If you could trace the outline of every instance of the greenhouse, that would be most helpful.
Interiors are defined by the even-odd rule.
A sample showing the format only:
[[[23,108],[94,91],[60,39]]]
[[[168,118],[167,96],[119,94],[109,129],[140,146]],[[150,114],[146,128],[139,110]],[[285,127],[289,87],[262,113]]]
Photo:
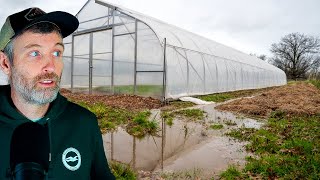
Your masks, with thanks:
[[[128,9],[111,4],[102,0],[89,0],[76,15],[80,22],[79,27],[75,33],[64,39],[66,49],[64,56],[65,67],[62,81],[63,87],[72,89],[73,92],[102,93],[108,93],[117,94],[122,93],[156,97],[163,100],[174,99],[184,96],[208,94],[238,90],[261,88],[286,84],[286,76],[283,71],[253,56],[248,55],[239,51],[156,19]]]

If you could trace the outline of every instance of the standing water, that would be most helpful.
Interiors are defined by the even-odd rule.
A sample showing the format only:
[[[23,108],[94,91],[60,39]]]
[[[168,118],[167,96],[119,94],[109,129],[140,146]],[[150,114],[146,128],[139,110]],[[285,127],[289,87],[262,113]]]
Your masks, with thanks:
[[[208,105],[200,105],[192,107],[200,109],[206,112],[207,116],[203,119],[203,123],[195,122],[188,122],[180,118],[175,118],[172,126],[168,126],[163,122],[159,124],[162,127],[158,137],[151,136],[139,139],[128,134],[124,129],[120,128],[115,132],[108,133],[103,135],[104,146],[109,160],[113,160],[128,164],[137,170],[152,171],[174,171],[200,169],[206,174],[210,175],[214,175],[227,168],[231,164],[235,164],[244,165],[244,157],[248,155],[243,148],[244,143],[235,141],[223,134],[233,128],[245,127],[252,128],[260,128],[262,123],[249,118],[241,118],[237,117],[231,113],[214,110],[215,104]],[[221,124],[225,127],[219,130],[214,130],[209,128],[205,125],[210,123]],[[160,114],[160,110],[152,110],[151,119],[156,118],[161,122]]]

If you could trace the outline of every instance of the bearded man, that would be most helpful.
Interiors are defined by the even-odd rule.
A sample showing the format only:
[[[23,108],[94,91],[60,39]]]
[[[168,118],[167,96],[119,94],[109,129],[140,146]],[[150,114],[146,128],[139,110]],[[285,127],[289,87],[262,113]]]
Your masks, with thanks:
[[[0,179],[11,179],[13,170],[10,166],[10,158],[15,156],[10,150],[11,139],[15,129],[25,123],[37,123],[44,127],[47,131],[49,144],[48,161],[49,163],[46,174],[46,179],[55,179],[60,180],[67,179],[71,180],[76,179],[114,179],[107,162],[103,146],[101,135],[95,115],[89,111],[69,101],[59,93],[60,83],[63,67],[63,60],[62,55],[64,51],[64,45],[62,39],[75,31],[78,27],[79,23],[76,17],[68,13],[59,11],[47,13],[38,8],[30,8],[20,12],[10,15],[2,27],[0,34],[0,66],[3,71],[8,77],[9,85],[0,86]]]

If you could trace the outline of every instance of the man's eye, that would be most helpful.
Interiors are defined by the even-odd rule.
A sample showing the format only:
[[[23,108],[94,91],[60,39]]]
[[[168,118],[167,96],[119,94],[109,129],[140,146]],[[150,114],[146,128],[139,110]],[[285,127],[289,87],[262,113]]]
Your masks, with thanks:
[[[61,53],[60,51],[56,51],[52,54],[55,55],[53,56],[60,57]]]
[[[30,53],[30,56],[35,57],[40,55],[40,53],[36,51],[34,51]]]

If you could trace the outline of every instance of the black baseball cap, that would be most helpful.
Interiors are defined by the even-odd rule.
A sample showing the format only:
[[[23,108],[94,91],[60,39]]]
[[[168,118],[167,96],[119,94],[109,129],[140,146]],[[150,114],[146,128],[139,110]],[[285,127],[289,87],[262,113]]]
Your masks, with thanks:
[[[14,36],[20,33],[24,30],[28,28],[37,23],[46,22],[51,23],[57,26],[60,30],[63,37],[66,37],[75,31],[79,27],[79,22],[77,18],[71,14],[64,12],[60,11],[56,11],[48,13],[45,12],[39,8],[33,7],[34,8],[29,8],[14,14],[8,16],[4,24],[1,29],[0,34],[0,50],[2,51]]]

